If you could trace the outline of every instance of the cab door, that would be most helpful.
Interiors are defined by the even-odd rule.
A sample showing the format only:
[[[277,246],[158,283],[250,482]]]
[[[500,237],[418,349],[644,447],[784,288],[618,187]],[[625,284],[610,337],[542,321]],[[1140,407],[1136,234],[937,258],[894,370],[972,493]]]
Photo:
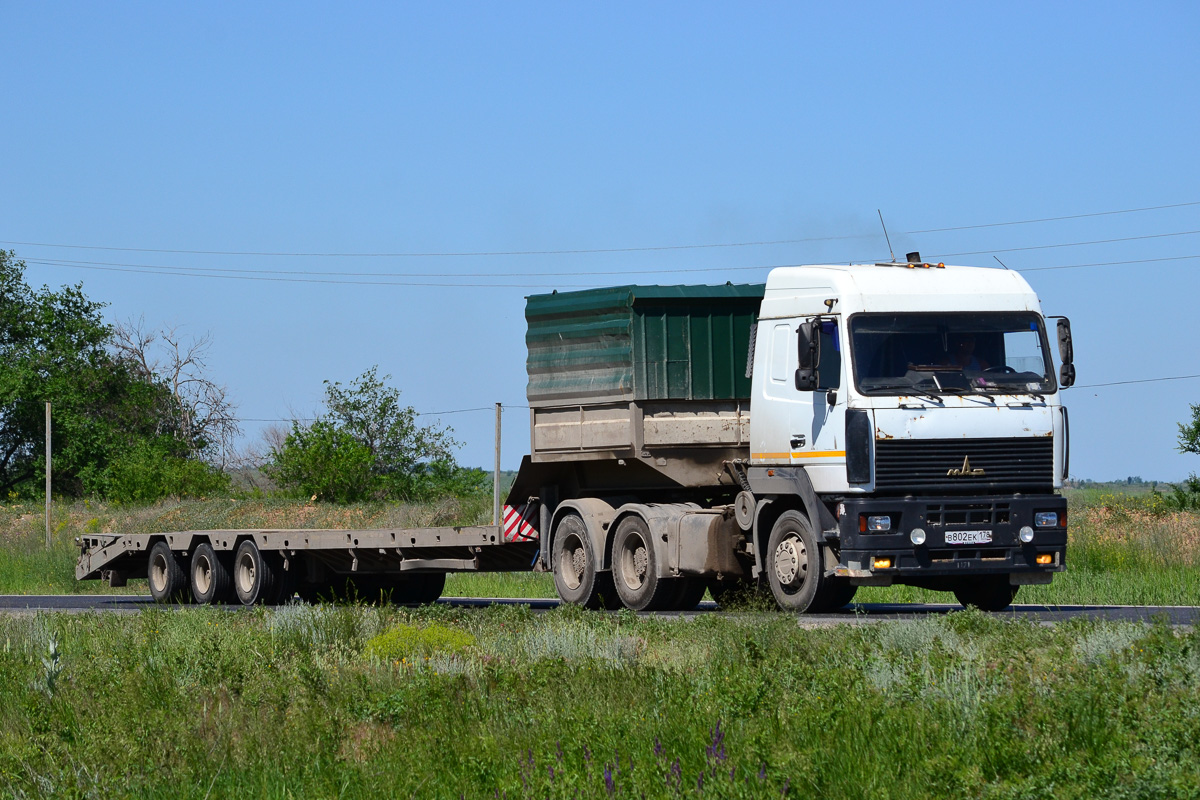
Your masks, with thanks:
[[[752,407],[752,463],[799,466],[805,467],[817,491],[833,491],[846,486],[844,441],[846,397],[842,344],[845,340],[840,315],[823,315],[818,318],[821,325],[817,390],[798,391],[795,376],[799,363],[799,327],[815,318],[811,316],[760,322],[760,326],[771,325],[768,351],[756,359],[755,370],[762,369],[761,387]]]

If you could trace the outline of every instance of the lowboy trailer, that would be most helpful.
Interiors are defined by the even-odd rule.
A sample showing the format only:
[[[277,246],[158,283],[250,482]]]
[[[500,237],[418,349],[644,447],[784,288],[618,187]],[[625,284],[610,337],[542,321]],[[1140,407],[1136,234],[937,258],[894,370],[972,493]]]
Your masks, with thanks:
[[[1056,372],[1041,303],[1021,275],[1005,270],[923,263],[915,252],[905,262],[773,269],[765,285],[629,286],[529,296],[526,307],[531,442],[497,525],[416,529],[183,531],[158,534],[98,534],[81,537],[77,578],[122,582],[145,576],[156,600],[262,603],[293,597],[390,596],[394,602],[423,603],[439,598],[449,571],[551,571],[560,599],[586,608],[691,609],[708,589],[718,601],[740,586],[768,587],[781,609],[826,611],[848,604],[859,585],[908,584],[952,592],[964,604],[995,611],[1009,606],[1021,585],[1047,583],[1066,567],[1067,513],[1060,489],[1068,469],[1068,423],[1059,393],[1075,381],[1070,323],[1060,317],[1055,327],[1060,365]]]

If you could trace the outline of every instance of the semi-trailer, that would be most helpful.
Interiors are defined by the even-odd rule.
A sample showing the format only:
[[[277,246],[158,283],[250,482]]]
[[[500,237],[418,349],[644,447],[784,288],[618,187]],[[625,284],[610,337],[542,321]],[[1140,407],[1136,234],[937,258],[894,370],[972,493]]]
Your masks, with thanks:
[[[397,603],[426,603],[438,599],[449,571],[551,571],[560,600],[590,608],[688,609],[709,589],[718,601],[743,586],[762,587],[785,610],[820,612],[845,606],[859,586],[905,584],[952,592],[961,603],[995,611],[1008,607],[1021,585],[1048,583],[1066,567],[1067,506],[1060,493],[1068,468],[1068,418],[1059,393],[1075,381],[1069,321],[1059,317],[1051,335],[1036,295],[1021,275],[1009,270],[925,263],[915,252],[904,262],[776,268],[761,285],[625,286],[529,296],[525,308],[531,442],[496,525],[408,529],[336,530],[229,530],[83,535],[76,577],[121,583],[144,576],[158,601],[273,603],[290,597],[389,596]],[[1050,338],[1056,339],[1060,365],[1055,371]]]

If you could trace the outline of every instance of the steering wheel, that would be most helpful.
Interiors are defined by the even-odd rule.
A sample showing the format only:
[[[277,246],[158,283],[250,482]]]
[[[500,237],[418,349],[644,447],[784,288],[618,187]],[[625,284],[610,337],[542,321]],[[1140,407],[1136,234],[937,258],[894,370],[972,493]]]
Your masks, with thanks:
[[[1016,370],[1010,366],[1006,365],[1000,365],[1002,366],[991,367],[983,370],[984,373],[999,374],[1016,374]]]

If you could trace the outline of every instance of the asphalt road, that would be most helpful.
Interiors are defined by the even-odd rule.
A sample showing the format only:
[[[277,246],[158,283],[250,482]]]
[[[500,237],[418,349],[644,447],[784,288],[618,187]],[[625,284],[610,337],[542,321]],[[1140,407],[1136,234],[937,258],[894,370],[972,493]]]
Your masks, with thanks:
[[[1051,606],[1018,604],[996,615],[1007,618],[1032,619],[1046,624],[1077,618],[1149,622],[1164,618],[1173,626],[1193,626],[1200,622],[1200,606]],[[135,613],[154,604],[150,596],[130,595],[0,595],[0,613],[25,613],[37,611],[74,613],[93,612]],[[823,625],[917,619],[932,614],[944,614],[961,608],[955,604],[858,604],[830,614],[800,616],[801,625]],[[454,607],[480,608],[495,604],[512,605],[527,604],[533,611],[543,611],[558,607],[559,601],[551,599],[466,598],[447,597],[438,601]],[[705,602],[694,612],[659,614],[663,616],[689,617],[717,611],[716,604]]]

